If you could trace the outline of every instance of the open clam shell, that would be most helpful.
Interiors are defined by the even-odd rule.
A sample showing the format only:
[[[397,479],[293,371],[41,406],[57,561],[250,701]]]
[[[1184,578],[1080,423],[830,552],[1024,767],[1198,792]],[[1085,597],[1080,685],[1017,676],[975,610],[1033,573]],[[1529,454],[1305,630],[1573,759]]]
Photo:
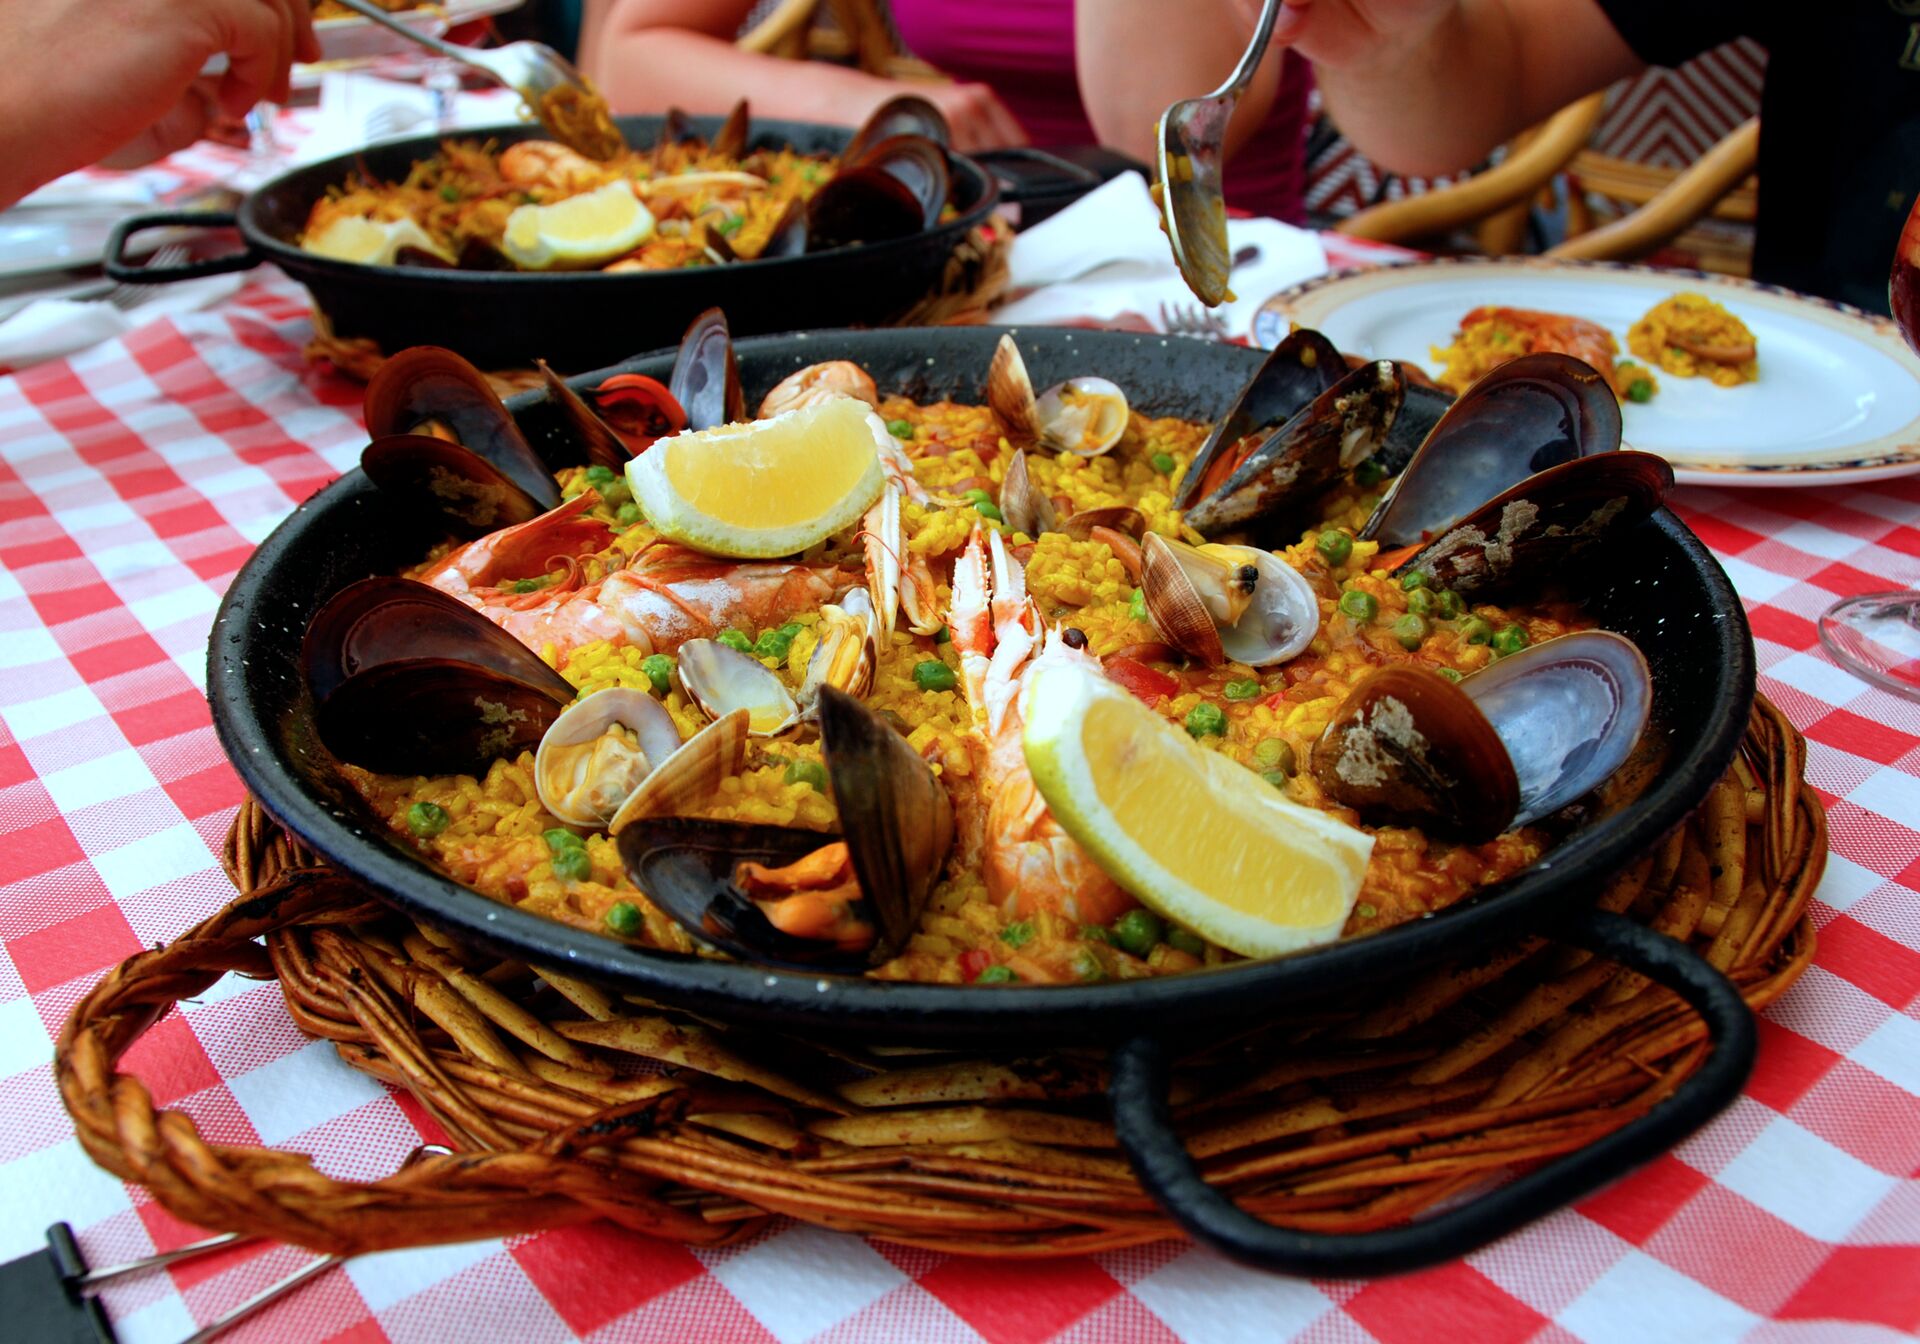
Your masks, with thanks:
[[[1149,533],[1144,540],[1140,587],[1151,619],[1170,645],[1213,666],[1229,660],[1258,668],[1287,662],[1305,650],[1319,627],[1319,605],[1310,584],[1280,557],[1251,546],[1210,545],[1196,548]]]
[[[433,346],[415,346],[388,358],[369,382],[363,403],[370,439],[417,434],[452,440],[484,459],[545,511],[561,503],[558,486],[482,373],[454,352]]]
[[[688,697],[710,717],[717,720],[737,710],[748,715],[748,732],[754,737],[772,737],[798,722],[801,709],[781,678],[756,659],[714,639],[694,639],[681,644],[676,657],[679,680]]]
[[[1203,443],[1184,476],[1173,504],[1183,510],[1222,485],[1260,441],[1348,374],[1346,362],[1329,340],[1317,331],[1302,328],[1289,334],[1271,353]]]
[[[816,630],[819,639],[809,660],[796,698],[804,713],[811,714],[816,711],[821,690],[829,687],[858,697],[870,688],[877,663],[878,614],[871,594],[863,586],[851,589],[837,604],[824,605],[820,610],[821,621]]]
[[[749,734],[747,711],[735,709],[708,724],[665,758],[655,764],[620,806],[606,827],[616,838],[635,823],[696,807],[716,789],[722,780],[739,773],[744,765]]]
[[[1053,501],[1041,492],[1033,483],[1029,471],[1026,451],[1015,448],[1000,489],[999,504],[1005,523],[1015,531],[1036,538],[1043,532],[1056,530],[1057,514]]]
[[[652,695],[629,687],[611,687],[580,700],[563,712],[541,738],[534,762],[534,781],[543,808],[561,821],[573,826],[599,828],[607,825],[650,772],[681,748],[681,739],[669,713]]]
[[[667,388],[686,417],[686,427],[697,431],[747,419],[736,358],[724,312],[717,308],[708,308],[693,319],[682,337]]]
[[[1656,455],[1628,449],[1568,460],[1530,477],[1488,502],[1398,566],[1395,574],[1419,568],[1435,585],[1467,595],[1490,596],[1532,586],[1559,574],[1573,557],[1602,538],[1638,524],[1657,510],[1674,480],[1671,465]]]
[[[486,458],[454,441],[422,434],[392,434],[374,440],[361,451],[360,467],[382,490],[407,499],[441,516],[458,536],[472,538],[532,519],[546,511],[541,504]]]
[[[1600,374],[1575,357],[1555,353],[1528,354],[1495,367],[1460,396],[1440,418],[1358,535],[1392,547],[1421,542],[1446,530],[1491,499],[1534,474],[1571,459],[1615,450],[1620,447],[1621,417],[1618,400]]]
[[[1247,454],[1222,484],[1196,501],[1184,520],[1204,535],[1211,536],[1258,521],[1272,531],[1299,519],[1319,495],[1344,473],[1377,451],[1397,416],[1404,396],[1404,373],[1390,361],[1373,361],[1352,371],[1302,409]]]
[[[1123,390],[1107,379],[1090,376],[1076,377],[1052,386],[1037,398],[1023,358],[1011,335],[1002,335],[990,364],[987,383],[988,405],[1010,438],[1020,445],[1035,445],[1080,456],[1100,456],[1118,443],[1130,423],[1130,410]]]

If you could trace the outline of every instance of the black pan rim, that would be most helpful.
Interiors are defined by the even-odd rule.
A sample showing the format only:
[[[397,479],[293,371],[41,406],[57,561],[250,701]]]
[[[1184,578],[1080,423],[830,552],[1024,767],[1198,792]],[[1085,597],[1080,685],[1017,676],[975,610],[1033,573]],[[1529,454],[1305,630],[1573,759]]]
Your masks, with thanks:
[[[220,742],[255,797],[315,850],[404,909],[509,954],[711,1015],[788,1026],[807,1025],[899,1040],[1001,1039],[1110,1040],[1240,1015],[1261,998],[1277,1003],[1343,987],[1489,945],[1500,937],[1551,929],[1556,895],[1570,912],[1632,854],[1644,853],[1686,818],[1730,763],[1746,729],[1757,669],[1741,603],[1707,548],[1667,509],[1649,523],[1700,577],[1724,619],[1719,639],[1729,661],[1715,683],[1705,738],[1627,810],[1572,837],[1523,873],[1437,915],[1297,954],[1152,979],[1082,986],[968,987],[784,971],[637,949],[491,901],[425,868],[314,799],[271,750],[272,729],[253,714],[242,667],[256,632],[249,601],[303,529],[343,519],[373,488],[356,468],[296,508],[250,557],[224,597],[209,644],[209,693]],[[737,342],[743,368],[805,339],[809,359],[831,354],[833,346],[910,342],[924,331],[893,329],[884,331],[822,331],[750,338]],[[1164,343],[1167,338],[1078,330],[1068,340]],[[1195,357],[1237,358],[1251,371],[1262,354],[1195,345]],[[927,329],[966,334],[989,347],[1005,328]],[[648,358],[638,357],[576,379],[584,383]],[[521,408],[539,400],[537,394],[514,401]]]

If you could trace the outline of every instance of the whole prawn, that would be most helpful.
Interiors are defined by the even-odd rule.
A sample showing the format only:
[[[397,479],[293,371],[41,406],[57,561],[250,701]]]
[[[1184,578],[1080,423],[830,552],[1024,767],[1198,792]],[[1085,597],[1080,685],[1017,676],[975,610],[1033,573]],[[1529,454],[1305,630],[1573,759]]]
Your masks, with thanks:
[[[994,532],[984,548],[978,526],[955,564],[950,623],[952,639],[961,660],[963,684],[975,717],[974,747],[983,806],[961,813],[964,843],[981,870],[990,898],[1008,914],[1019,918],[1049,910],[1081,924],[1107,924],[1136,904],[1053,819],[1026,763],[1021,707],[1025,689],[1038,669],[1058,662],[1079,662],[1100,670],[1096,659],[1068,645],[1061,633],[1047,629],[1026,593],[1023,569]]]

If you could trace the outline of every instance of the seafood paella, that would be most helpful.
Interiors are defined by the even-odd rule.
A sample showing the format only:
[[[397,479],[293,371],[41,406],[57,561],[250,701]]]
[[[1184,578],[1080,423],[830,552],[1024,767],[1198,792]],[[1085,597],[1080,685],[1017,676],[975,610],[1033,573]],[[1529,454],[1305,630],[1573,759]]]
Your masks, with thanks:
[[[1499,364],[1526,353],[1558,352],[1579,358],[1600,372],[1620,399],[1646,403],[1658,390],[1657,381],[1644,367],[1619,357],[1619,345],[1610,330],[1588,319],[1545,311],[1499,306],[1482,306],[1465,313],[1449,345],[1431,349],[1432,358],[1443,366],[1437,382],[1458,394]],[[1652,357],[1637,344],[1632,349],[1644,358]]]
[[[1656,508],[1672,474],[1660,459],[1619,448],[1619,406],[1594,370],[1560,354],[1510,361],[1460,398],[1405,451],[1389,432],[1404,405],[1405,375],[1392,363],[1347,364],[1317,332],[1296,332],[1212,425],[1147,415],[1094,369],[1037,392],[1013,336],[1000,341],[982,405],[908,401],[844,360],[803,368],[747,407],[721,316],[710,311],[690,328],[668,384],[624,373],[582,390],[549,384],[572,429],[571,464],[550,472],[475,371],[444,350],[416,349],[391,360],[369,387],[367,474],[428,524],[413,568],[348,586],[313,617],[302,655],[321,737],[393,841],[486,897],[653,949],[952,984],[1073,983],[1146,977],[1311,946],[1430,915],[1528,867],[1629,774],[1651,701],[1645,660],[1543,583],[1582,550],[1611,545]]]
[[[654,145],[629,148],[597,98],[563,90],[571,101],[542,103],[541,120],[561,138],[510,142],[449,140],[394,182],[357,172],[314,202],[298,242],[303,249],[320,256],[367,264],[493,270],[655,270],[707,266],[783,256],[916,234],[949,213],[948,129],[941,113],[925,100],[905,96],[882,105],[838,156],[802,153],[788,147],[753,147],[747,103],[740,102],[710,140],[695,135],[683,114],[669,112]]]

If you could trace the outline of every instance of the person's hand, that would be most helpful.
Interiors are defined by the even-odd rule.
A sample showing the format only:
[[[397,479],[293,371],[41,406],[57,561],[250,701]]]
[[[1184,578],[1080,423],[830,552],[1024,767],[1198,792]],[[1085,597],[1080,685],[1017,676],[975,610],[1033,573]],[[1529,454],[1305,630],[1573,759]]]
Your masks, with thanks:
[[[1027,145],[1028,139],[1019,123],[989,86],[977,83],[948,83],[915,82],[899,84],[899,92],[922,96],[939,108],[950,124],[954,149],[963,153],[1006,147]]]
[[[1337,69],[1362,64],[1383,53],[1399,53],[1419,41],[1456,6],[1459,0],[1287,0],[1275,22],[1274,42],[1292,47],[1317,65]]]
[[[103,160],[127,167],[184,147],[224,120],[242,117],[258,100],[285,100],[291,63],[320,57],[307,0],[0,0],[0,48],[12,57],[0,104],[0,205],[65,172]],[[226,72],[203,80],[200,70],[217,54],[227,58]]]

